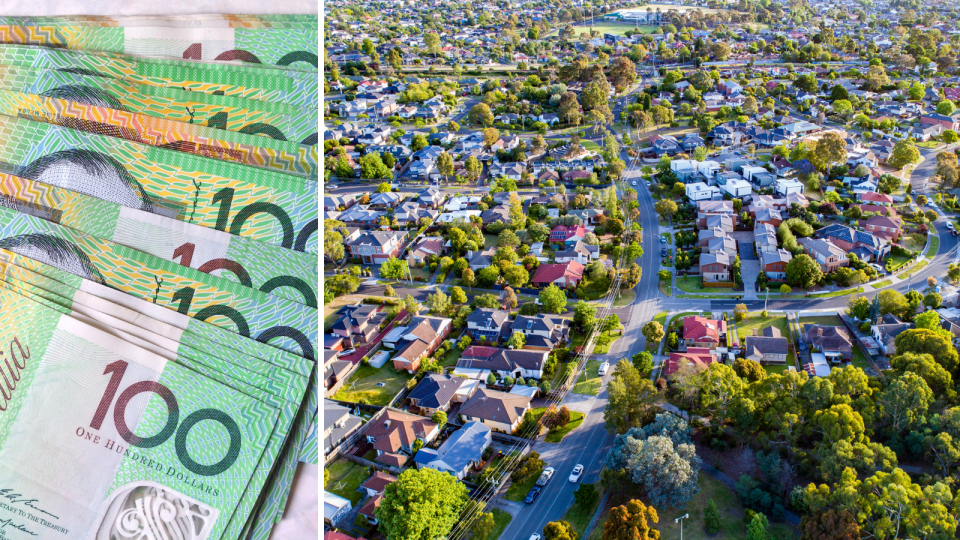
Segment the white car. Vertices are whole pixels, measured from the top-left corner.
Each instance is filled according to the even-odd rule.
[[[599,368],[598,370],[598,374],[602,376],[606,374],[609,366],[608,362],[604,362]]]
[[[327,189],[337,189],[339,186],[335,184],[328,184],[327,187]]]
[[[541,535],[536,533],[535,533],[530,536],[529,540],[541,540]]]
[[[952,222],[948,221],[947,223],[946,221],[946,227],[951,230],[955,229],[954,228],[954,224]]]
[[[579,481],[583,473],[584,468],[582,464],[577,464],[574,468],[570,476],[569,475],[569,480],[571,483],[575,483]]]
[[[337,353],[337,357],[339,358],[354,354],[357,351],[353,348],[349,348],[349,349],[344,350]]]
[[[885,272],[884,268],[879,265],[874,263],[870,263],[869,266],[874,269],[879,273],[881,274],[881,275],[885,273]]]

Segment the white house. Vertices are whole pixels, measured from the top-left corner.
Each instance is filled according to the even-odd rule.
[[[746,180],[751,180],[755,174],[765,173],[769,172],[765,168],[761,167],[753,166],[744,166],[742,169],[742,175]]]
[[[747,181],[740,179],[732,179],[727,181],[727,183],[721,187],[725,192],[730,194],[734,198],[740,198],[751,195],[751,186]]]
[[[692,201],[710,200],[721,197],[720,189],[715,186],[708,186],[702,182],[698,182],[685,185],[685,195]]]
[[[792,193],[803,193],[804,187],[803,183],[795,179],[789,179],[781,178],[776,181],[775,187],[775,191],[782,196],[785,196]]]

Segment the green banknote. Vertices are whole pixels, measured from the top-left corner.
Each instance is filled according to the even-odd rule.
[[[311,361],[245,338],[215,326],[131,296],[93,281],[81,278],[40,262],[0,249],[0,264],[7,263],[1,275],[7,281],[32,285],[48,291],[54,291],[69,299],[71,308],[119,331],[127,332],[152,343],[158,343],[159,337],[148,338],[145,332],[165,338],[179,345],[165,348],[171,351],[180,347],[202,351],[227,350],[227,358],[236,359],[238,363],[246,356],[261,359],[269,364],[273,378],[282,377],[282,388],[288,389],[300,386],[288,378],[287,372],[309,378],[307,396],[296,417],[291,435],[282,451],[281,457],[263,489],[256,523],[248,522],[247,529],[261,531],[257,537],[266,538],[275,519],[279,518],[289,494],[297,467],[298,457],[311,451],[306,447],[317,442],[309,439],[309,425],[316,426],[319,396],[316,364]],[[37,271],[27,270],[27,265]]]
[[[160,215],[122,206],[115,203],[20,177],[0,173],[0,205],[81,231],[192,268],[312,307],[318,307],[318,256],[283,248],[176,220]]]
[[[0,504],[0,520],[6,521],[5,537],[14,540],[33,538],[220,538],[250,483],[279,415],[277,409],[201,374],[128,343],[8,289],[0,290],[0,343],[4,343],[4,407],[0,419],[0,436],[4,442],[0,467],[0,486],[19,495]]]
[[[54,24],[0,25],[0,41],[7,43],[64,48],[73,50],[110,52],[131,55],[224,62],[231,61],[242,61],[252,65],[273,65],[293,69],[317,72],[319,64],[319,27],[298,29],[294,31],[284,28],[240,28],[227,25],[199,27],[143,26],[117,27]]]
[[[318,109],[306,110],[279,103],[272,103],[229,96],[220,96],[186,91],[179,88],[136,85],[108,78],[66,71],[0,65],[0,89],[74,101],[106,108],[132,112],[163,119],[254,135],[260,135],[282,141],[292,141],[304,145],[316,144],[318,139]]]
[[[305,14],[279,14],[257,15],[229,14],[198,14],[190,15],[110,16],[78,15],[52,16],[0,16],[0,25],[34,25],[55,24],[117,27],[138,26],[162,26],[195,27],[228,26],[240,28],[315,28],[319,26],[318,16]]]
[[[0,247],[30,259],[36,260],[201,320],[206,320],[240,334],[314,360],[318,349],[319,327],[317,310],[301,304],[244,287],[233,282],[194,270],[66,227],[0,206]],[[30,268],[18,262],[18,266]]]
[[[229,538],[238,537],[245,522],[249,520],[264,487],[273,471],[281,475],[281,469],[292,466],[277,459],[289,437],[299,441],[302,428],[295,426],[306,384],[306,378],[302,377],[292,382],[284,375],[278,376],[278,369],[270,370],[265,368],[266,363],[249,358],[236,358],[235,351],[210,346],[202,352],[188,345],[153,334],[144,328],[127,322],[108,313],[124,314],[123,308],[63,284],[11,265],[6,265],[1,276],[5,284],[13,288],[20,294],[68,314],[74,318],[126,341],[134,344],[253,397],[279,410],[279,418],[252,478],[224,535]],[[158,329],[159,321],[151,320],[148,325]],[[17,275],[28,278],[29,283],[15,279]],[[39,281],[45,288],[33,285]]]
[[[318,252],[318,188],[315,183],[280,173],[180,153],[86,132],[23,119],[0,116],[0,170],[132,208],[298,251]]]
[[[0,114],[25,118],[102,134],[143,144],[231,162],[287,172],[315,179],[317,160],[317,147],[260,136],[169,120],[65,99],[48,97],[24,92],[13,92],[0,89]]]

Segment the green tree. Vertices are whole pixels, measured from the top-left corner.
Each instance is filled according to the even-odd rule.
[[[446,535],[458,520],[460,511],[467,500],[467,488],[451,475],[428,468],[419,470],[411,468],[403,472],[397,479],[386,487],[380,505],[375,511],[380,530],[388,540],[432,540]]]
[[[503,272],[503,276],[509,285],[514,288],[521,287],[529,281],[529,272],[522,265],[513,265],[506,268]]]
[[[786,284],[782,284],[780,288],[780,293],[783,295],[791,294],[792,290],[790,286]]]
[[[526,342],[525,335],[521,332],[515,330],[507,342],[508,346],[514,349],[522,349]]]
[[[454,286],[451,290],[451,301],[455,304],[460,305],[466,303],[467,299],[466,295],[462,288],[458,286]]]
[[[438,157],[436,162],[438,171],[443,177],[445,182],[454,174],[454,161],[452,156],[444,150]]]
[[[425,135],[421,133],[418,133],[413,136],[410,147],[414,152],[421,150],[427,147],[429,143]]]
[[[960,136],[958,136],[957,132],[951,129],[948,129],[943,132],[942,137],[944,142],[948,144],[952,144],[957,142],[960,140]],[[953,173],[954,179],[956,178],[956,173]]]
[[[920,419],[925,418],[930,404],[933,400],[933,394],[926,382],[918,374],[907,372],[891,382],[891,383],[880,395],[878,405],[881,413],[892,433],[899,434],[915,425]]]
[[[399,259],[395,257],[390,257],[387,261],[383,262],[380,267],[380,273],[383,278],[396,280],[407,279],[409,272],[408,264],[406,260]]]
[[[678,209],[676,202],[670,199],[661,199],[655,203],[654,208],[659,215],[665,219],[671,217],[677,213]]]
[[[565,292],[554,284],[552,284],[539,292],[539,300],[545,311],[549,313],[560,314],[566,309],[567,300]]]
[[[642,332],[648,343],[659,343],[663,338],[665,334],[663,327],[658,321],[651,321],[642,326]]]
[[[904,139],[897,142],[894,146],[888,159],[888,164],[892,167],[899,170],[909,164],[918,162],[920,159],[920,154],[917,146],[908,140]]]
[[[431,313],[442,316],[452,307],[448,296],[443,291],[438,289],[435,293],[428,295],[426,303]]]
[[[633,428],[640,427],[651,415],[658,398],[658,393],[649,378],[641,376],[638,370],[626,359],[621,359],[615,367],[612,379],[608,385],[608,403],[604,413],[604,419],[607,430],[614,433],[624,433]]]
[[[651,506],[647,506],[641,501],[633,499],[624,504],[610,509],[608,519],[604,524],[602,534],[602,540],[659,540],[661,533],[650,526],[659,522],[658,512]]]
[[[593,328],[596,322],[596,316],[597,310],[595,306],[581,300],[577,302],[574,308],[574,313],[573,322],[575,326],[586,332]]]
[[[599,500],[599,494],[594,484],[586,483],[580,483],[574,494],[575,505],[585,510],[592,509],[593,505]]]
[[[919,82],[914,82],[910,87],[908,91],[908,98],[915,101],[923,98],[926,89],[924,84]]]
[[[735,305],[734,310],[734,317],[736,322],[741,322],[745,319],[748,312],[747,306],[743,303]]]
[[[641,376],[647,377],[653,371],[654,366],[652,353],[646,351],[642,351],[632,356],[632,363]]]
[[[561,520],[547,523],[543,528],[544,540],[577,540],[578,536],[572,525],[566,521]]]
[[[751,383],[763,380],[766,375],[765,369],[756,361],[746,358],[737,358],[734,363],[734,370],[737,374],[737,375]]]
[[[361,158],[361,174],[364,179],[379,179],[392,178],[392,172],[388,166],[382,161],[380,153],[376,152],[369,152]]]
[[[472,288],[476,283],[476,277],[474,272],[471,268],[467,268],[463,270],[461,278],[464,284],[468,287]]]
[[[487,104],[482,102],[473,106],[468,114],[468,120],[474,125],[482,125],[488,127],[493,125],[494,121],[494,117],[490,108]]]
[[[385,183],[380,183],[377,188],[377,193],[387,193],[391,191],[391,188],[389,183],[383,182]]]
[[[767,540],[768,536],[767,532],[768,520],[764,514],[760,513],[755,513],[747,527],[747,536],[748,540]]]
[[[823,274],[819,264],[806,254],[801,254],[794,257],[786,266],[786,277],[788,282],[793,285],[805,288],[809,288],[817,283],[823,278]]]
[[[948,116],[952,114],[956,108],[955,104],[950,100],[941,100],[937,105],[936,109],[937,113]]]
[[[437,410],[431,417],[431,421],[437,424],[439,429],[442,430],[445,425],[446,425],[447,421],[447,416],[445,412],[441,410]]]
[[[704,511],[704,525],[706,533],[712,536],[719,533],[723,524],[722,518],[716,504],[713,499],[709,499]]]
[[[435,32],[428,32],[424,34],[423,39],[428,51],[436,57],[440,51],[440,39],[439,35]]]

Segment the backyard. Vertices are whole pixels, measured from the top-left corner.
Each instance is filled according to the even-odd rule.
[[[329,492],[350,500],[353,505],[358,504],[362,498],[362,493],[357,490],[360,486],[370,475],[369,470],[365,467],[342,459],[338,459],[326,467],[329,472],[329,482],[326,483],[324,489]]]
[[[395,370],[390,363],[378,369],[368,365],[361,365],[336,394],[333,399],[357,403],[365,403],[373,405],[387,405],[393,397],[400,392],[411,375]]]
[[[598,373],[601,361],[591,360],[587,364],[571,391],[576,394],[592,395],[596,396],[599,392],[602,382]]]
[[[821,315],[819,316],[814,316],[800,317],[799,320],[801,327],[805,324],[817,324],[825,326],[844,326],[837,315]]]

